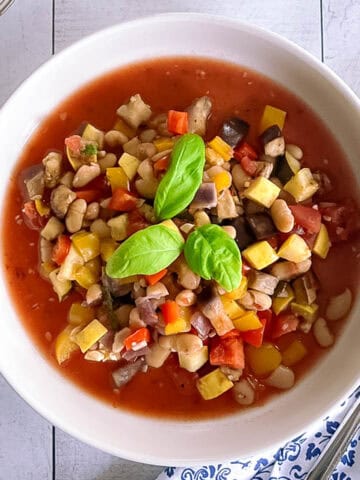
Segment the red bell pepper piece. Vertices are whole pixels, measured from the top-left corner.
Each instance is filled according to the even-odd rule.
[[[240,163],[242,168],[247,174],[251,176],[255,176],[258,168],[258,163],[254,160],[247,156],[245,156],[241,158]]]
[[[259,328],[254,330],[250,330],[242,333],[242,337],[243,341],[247,343],[256,347],[260,347],[262,345],[263,341],[266,324],[267,322],[265,318],[259,318],[260,321],[262,325],[263,326]]]
[[[258,155],[254,148],[250,146],[247,142],[243,142],[238,146],[234,149],[234,158],[236,158],[239,162],[243,157],[247,157],[252,160],[256,160],[258,157]]]
[[[116,188],[113,193],[112,197],[109,203],[109,209],[124,212],[128,212],[137,208],[137,197],[131,193],[127,189],[121,188]]]
[[[164,321],[167,324],[175,322],[179,318],[180,312],[178,304],[174,301],[170,300],[168,300],[161,305],[160,308],[163,315]]]
[[[298,318],[294,314],[290,313],[282,313],[277,316],[275,316],[272,329],[272,338],[275,339],[280,337],[285,334],[289,333],[296,330],[298,326],[299,322]]]
[[[301,205],[290,205],[289,207],[294,217],[296,224],[302,227],[310,234],[316,234],[319,232],[321,225],[321,215],[319,211],[310,207],[305,206]]]
[[[169,110],[168,112],[167,125],[168,130],[173,133],[181,135],[182,134],[184,134],[188,132],[188,113],[186,112],[182,112],[173,110]]]
[[[124,344],[126,350],[131,350],[135,343],[135,345],[144,341],[147,343],[151,342],[150,341],[150,333],[148,329],[144,327],[137,330],[131,334],[125,339]]]
[[[65,235],[60,235],[57,239],[57,241],[52,251],[52,261],[56,263],[57,265],[61,265],[65,260],[65,259],[69,252],[71,245],[71,241],[69,237]]]
[[[245,364],[243,342],[241,338],[232,337],[234,338],[217,338],[213,343],[210,350],[210,365],[225,365],[236,369],[240,369],[244,368]]]
[[[79,190],[75,192],[77,197],[77,198],[86,200],[88,203],[96,201],[100,199],[102,195],[100,190]]]
[[[147,281],[148,285],[154,285],[162,279],[166,274],[168,270],[166,268],[153,275],[145,275],[145,280]]]
[[[128,215],[128,220],[127,235],[129,236],[136,232],[145,228],[150,225],[149,224],[149,223],[137,209],[134,210],[129,212]]]
[[[168,155],[162,158],[161,158],[154,163],[154,171],[157,173],[159,173],[167,170],[169,162],[169,157]]]

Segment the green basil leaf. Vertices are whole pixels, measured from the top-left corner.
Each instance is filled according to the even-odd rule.
[[[159,184],[154,201],[155,215],[159,220],[170,219],[185,209],[192,201],[202,181],[205,158],[205,147],[204,142],[200,136],[195,134],[184,134],[176,143],[173,149],[171,156],[170,166]]]
[[[204,279],[217,281],[225,290],[230,291],[238,287],[242,277],[242,265],[240,252],[236,243],[219,225],[207,224],[197,229],[189,235],[186,242],[184,252],[187,263],[192,270]]]
[[[165,268],[173,262],[179,256],[183,249],[184,241],[182,237],[179,233],[172,229],[160,224],[148,227],[135,233],[122,243],[112,255],[109,259],[106,266],[106,272],[108,276],[115,278],[124,278],[132,275],[143,274],[147,275],[154,274]]]

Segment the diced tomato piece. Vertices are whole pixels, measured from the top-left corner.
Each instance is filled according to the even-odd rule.
[[[38,212],[35,206],[35,202],[31,200],[31,201],[26,202],[23,207],[23,210],[25,222],[28,227],[33,230],[41,230],[44,226],[46,223],[47,219],[46,217],[42,217]]]
[[[220,337],[222,341],[230,338],[240,338],[241,336],[241,332],[237,329],[234,328],[225,334]]]
[[[346,200],[343,205],[338,205],[320,208],[323,218],[324,223],[328,231],[331,242],[336,243],[336,242],[345,241],[354,233],[360,230],[360,213],[352,203],[350,200]]]
[[[179,319],[180,311],[178,304],[175,301],[169,300],[165,302],[160,306],[160,307],[164,320],[166,324],[172,323]]]
[[[77,135],[73,135],[65,139],[65,144],[71,151],[73,153],[76,155],[80,155],[81,150],[82,146],[82,140],[81,136]]]
[[[213,343],[210,350],[210,365],[225,365],[236,369],[240,369],[244,368],[245,364],[244,351],[243,342],[241,338],[229,338],[223,339],[218,337]]]
[[[148,329],[144,327],[137,330],[131,334],[125,339],[124,344],[126,350],[131,350],[135,343],[135,345],[144,341],[147,343],[151,342],[150,341],[150,333]]]
[[[294,315],[290,313],[283,313],[274,317],[272,329],[272,338],[275,339],[280,337],[285,334],[289,333],[296,330],[298,326],[299,322],[298,318]]]
[[[256,347],[260,347],[262,345],[264,336],[265,329],[267,321],[265,318],[261,319],[260,317],[260,321],[262,325],[259,329],[242,332],[242,339],[247,343]]]
[[[145,280],[147,281],[148,285],[154,285],[162,279],[166,274],[168,270],[166,268],[153,275],[145,275]]]
[[[169,110],[168,112],[167,125],[168,130],[173,133],[181,135],[187,133],[188,131],[188,113],[186,112],[182,112],[173,110]]]
[[[272,248],[276,250],[278,247],[279,241],[278,236],[277,234],[270,237],[266,238],[266,241],[270,244]]]
[[[85,201],[89,203],[99,200],[102,196],[101,191],[97,190],[79,190],[75,192],[77,197],[77,198],[87,200]]]
[[[249,264],[243,259],[242,260],[242,275],[246,276],[251,270],[251,268]]]
[[[251,176],[255,176],[258,168],[258,164],[257,161],[253,160],[249,157],[247,156],[245,156],[241,158],[240,162],[241,166],[246,173]]]
[[[128,223],[127,232],[128,236],[129,236],[136,232],[145,228],[150,225],[149,223],[140,212],[136,209],[137,210],[130,211],[128,214]]]
[[[301,205],[290,205],[289,207],[294,217],[296,224],[302,227],[310,234],[315,234],[319,232],[321,225],[321,213],[317,210],[313,208]]]
[[[111,187],[107,179],[105,174],[101,174],[93,180],[86,185],[86,189],[99,190],[102,194],[103,197],[110,197],[111,195]]]
[[[57,265],[61,265],[64,261],[69,252],[71,245],[71,241],[69,237],[65,235],[61,235],[57,238],[57,242],[53,248],[52,255],[52,261],[56,263]]]
[[[114,190],[114,191],[108,207],[113,210],[124,212],[128,212],[137,208],[137,197],[129,192],[129,191],[123,188],[118,188]]]
[[[243,142],[238,146],[234,149],[234,158],[235,158],[239,161],[244,157],[248,157],[249,159],[254,160],[258,158],[258,155],[254,148],[250,146],[247,142]]]
[[[157,173],[159,173],[167,170],[169,162],[169,157],[168,155],[161,158],[154,163],[154,171]]]

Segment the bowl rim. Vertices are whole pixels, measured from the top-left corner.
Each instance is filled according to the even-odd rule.
[[[0,109],[0,121],[6,116],[16,98],[27,86],[31,82],[42,76],[46,70],[57,64],[61,64],[62,60],[95,40],[100,40],[108,36],[112,36],[114,32],[129,27],[138,27],[142,25],[160,21],[168,21],[185,20],[189,22],[199,21],[216,25],[220,24],[224,27],[232,27],[245,32],[254,33],[279,45],[290,53],[302,57],[309,67],[322,75],[353,104],[360,115],[360,100],[347,84],[326,65],[301,47],[278,34],[248,22],[214,14],[174,12],[146,16],[125,22],[121,22],[93,33],[67,47],[47,60],[22,82]],[[0,370],[5,379],[11,386],[32,408],[55,426],[84,442],[111,454],[135,461],[145,462],[151,464],[163,465],[165,459],[157,454],[138,454],[117,446],[104,445],[95,438],[78,430],[76,426],[62,423],[61,417],[49,410],[34,398],[31,392],[27,390],[17,383],[16,379],[7,374],[2,365],[0,355]],[[341,400],[341,398],[335,398],[324,402],[327,411],[333,411]],[[268,445],[258,453],[278,448],[284,442],[278,441]],[[174,458],[172,463],[181,466],[188,466],[188,461],[183,458]],[[349,395],[359,381],[359,376],[344,394],[343,398]],[[314,418],[303,425],[303,431],[320,419]],[[208,458],[204,460],[192,461],[192,465],[202,464],[212,460]],[[232,460],[235,454],[231,451],[227,458],[221,457],[221,460]],[[293,429],[292,438],[302,432],[297,429]]]

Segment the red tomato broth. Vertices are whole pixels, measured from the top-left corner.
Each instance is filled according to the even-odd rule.
[[[75,132],[85,120],[104,130],[111,129],[116,119],[115,110],[132,94],[139,92],[156,113],[172,109],[181,111],[197,97],[206,94],[213,99],[212,115],[208,123],[207,138],[214,136],[222,122],[231,115],[238,115],[250,123],[251,127],[247,142],[257,147],[257,128],[264,106],[269,103],[288,112],[284,130],[285,141],[302,146],[306,166],[326,171],[333,181],[341,171],[341,182],[335,181],[331,198],[335,200],[350,197],[356,198],[356,186],[350,169],[336,141],[318,117],[296,96],[268,78],[250,70],[230,64],[199,58],[165,58],[132,65],[109,73],[85,86],[63,102],[42,123],[27,144],[10,180],[4,216],[4,260],[11,297],[21,320],[42,354],[68,378],[92,394],[113,405],[147,415],[192,418],[217,416],[238,411],[241,407],[233,400],[230,391],[213,401],[203,401],[192,382],[193,374],[178,369],[174,371],[174,362],[171,357],[161,369],[149,369],[146,374],[140,373],[123,389],[113,391],[110,374],[116,367],[112,362],[104,363],[89,362],[77,354],[59,368],[53,354],[53,341],[66,324],[69,307],[73,301],[79,300],[79,293],[71,293],[65,301],[59,304],[50,284],[42,279],[37,271],[38,259],[38,232],[30,231],[25,224],[18,221],[21,216],[22,200],[19,192],[17,179],[24,168],[39,162],[49,150],[63,150],[64,138]],[[332,247],[326,262],[316,259],[315,266],[322,288],[319,293],[320,313],[324,310],[326,298],[350,286],[354,292],[359,280],[359,262],[355,263],[352,247],[360,248],[360,239],[356,238],[349,242]],[[286,335],[275,342],[282,350],[296,338],[301,338],[310,352],[301,363],[292,367],[299,379],[325,350],[318,347],[312,336],[297,332]],[[263,403],[274,389],[268,388],[259,392],[257,405]],[[336,334],[342,328],[342,322],[330,325]],[[19,238],[26,240],[19,250]]]

